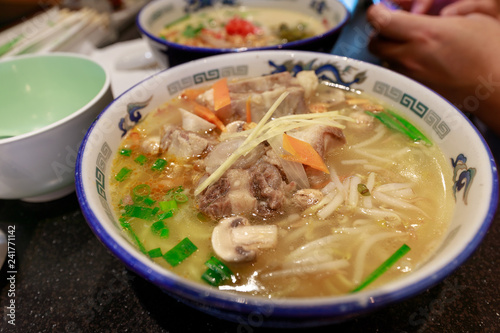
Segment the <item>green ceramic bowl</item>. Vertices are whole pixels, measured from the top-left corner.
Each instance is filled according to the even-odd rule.
[[[35,201],[44,201],[58,197],[72,190],[75,157],[80,143],[86,131],[96,117],[112,100],[109,76],[99,64],[84,56],[69,54],[55,53],[53,54],[23,56],[0,61],[0,99],[2,107],[0,111],[1,120],[0,125],[0,199],[23,199]]]

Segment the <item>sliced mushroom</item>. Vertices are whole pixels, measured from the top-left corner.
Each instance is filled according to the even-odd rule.
[[[293,200],[301,209],[305,209],[313,205],[318,203],[323,198],[323,194],[320,190],[314,189],[309,189],[303,189],[299,190],[293,194]]]
[[[246,218],[238,216],[222,219],[214,229],[212,235],[212,246],[217,255],[222,259],[229,262],[242,262],[254,260],[257,254],[257,249],[270,248],[275,247],[277,243],[278,229],[276,225],[265,225],[251,226]]]

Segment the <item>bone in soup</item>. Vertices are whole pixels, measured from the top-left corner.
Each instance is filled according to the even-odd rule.
[[[394,131],[386,126],[388,120],[406,122],[373,98],[320,84],[313,71],[301,71],[294,77],[287,72],[240,80],[220,80],[209,86],[187,90],[150,113],[127,133],[113,162],[111,183],[114,208],[126,235],[153,261],[183,277],[212,285],[220,289],[267,297],[310,297],[340,295],[365,287],[372,288],[411,273],[428,258],[440,243],[451,218],[454,200],[449,190],[453,172],[442,152],[418,132],[419,137]],[[376,273],[370,284],[365,280],[381,266],[384,273]],[[391,266],[383,266],[388,257],[396,262]]]

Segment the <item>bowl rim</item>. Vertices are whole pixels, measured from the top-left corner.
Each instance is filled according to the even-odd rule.
[[[214,48],[190,46],[169,41],[158,37],[143,25],[141,21],[145,12],[152,6],[156,5],[157,3],[171,1],[169,0],[154,0],[142,8],[141,9],[136,17],[136,24],[141,33],[157,43],[187,52],[195,52],[209,54],[229,53],[253,51],[283,49],[292,49],[321,39],[335,34],[343,28],[351,18],[351,14],[343,2],[339,0],[335,0],[344,10],[345,14],[340,22],[336,25],[323,33],[307,38],[287,43],[260,47],[223,48]]]
[[[145,82],[165,72],[180,71],[186,67],[205,63],[213,58],[231,57],[235,54],[223,54],[195,60],[156,73],[132,86],[104,109],[86,133],[77,156],[75,177],[76,191],[83,214],[93,232],[106,247],[130,269],[142,277],[170,293],[175,288],[174,296],[180,293],[188,300],[204,304],[217,304],[220,309],[235,311],[241,314],[252,312],[258,307],[268,305],[273,306],[272,317],[293,317],[299,319],[319,318],[323,316],[342,316],[376,310],[388,304],[409,298],[439,283],[465,262],[475,251],[484,237],[496,213],[499,194],[498,176],[495,160],[486,141],[470,120],[453,105],[437,93],[412,79],[377,65],[354,59],[349,60],[370,67],[374,67],[410,81],[424,89],[435,94],[451,107],[470,126],[481,142],[489,160],[492,180],[490,198],[491,198],[483,219],[478,226],[477,232],[456,256],[447,260],[442,266],[435,268],[417,279],[420,274],[418,270],[412,273],[415,280],[410,284],[402,279],[396,281],[389,286],[384,285],[372,290],[365,290],[352,294],[324,297],[268,299],[258,296],[249,296],[216,289],[178,276],[174,273],[152,262],[148,266],[146,257],[142,258],[138,250],[134,248],[134,253],[129,252],[128,248],[133,248],[133,244],[126,248],[119,244],[100,222],[92,208],[85,192],[85,182],[82,176],[84,166],[83,161],[87,144],[94,128],[103,114],[113,107],[114,103],[120,103],[120,98],[131,90]],[[250,57],[255,55],[259,58],[278,53],[286,54],[314,54],[317,58],[317,53],[309,51],[281,50],[243,52],[241,55]],[[347,58],[330,54],[326,56],[341,60]],[[204,295],[201,302],[200,295]]]
[[[70,58],[79,60],[83,60],[101,69],[104,73],[105,79],[98,93],[89,101],[84,105],[74,111],[70,114],[54,122],[35,130],[34,130],[7,138],[0,139],[0,145],[21,141],[42,134],[60,126],[69,121],[81,115],[104,96],[111,86],[111,80],[109,71],[96,61],[86,55],[80,54],[61,52],[50,52],[52,53],[34,54],[29,54],[6,58],[7,59],[0,59],[0,64],[21,60],[35,58]]]

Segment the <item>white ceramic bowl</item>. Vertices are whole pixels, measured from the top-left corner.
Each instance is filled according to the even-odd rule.
[[[87,134],[78,156],[76,176],[77,193],[84,215],[95,234],[126,266],[173,296],[192,306],[220,317],[243,323],[256,314],[264,320],[264,325],[291,327],[326,324],[341,321],[409,297],[423,291],[442,280],[465,261],[476,248],[485,234],[494,216],[498,198],[498,182],[495,162],[484,140],[466,117],[440,96],[415,81],[378,66],[328,54],[297,51],[260,51],[210,57],[174,67],[142,81],[119,97],[103,112]],[[338,297],[295,299],[267,299],[232,294],[184,279],[157,265],[135,247],[130,240],[124,237],[111,206],[109,184],[111,163],[120,143],[122,132],[119,125],[123,119],[133,125],[130,121],[144,116],[185,88],[206,84],[221,77],[251,77],[288,69],[297,70],[306,65],[333,81],[372,94],[393,108],[400,110],[407,119],[425,131],[433,142],[439,146],[450,161],[456,161],[457,181],[456,193],[456,209],[442,244],[426,264],[401,279],[374,289]],[[466,184],[459,176],[475,168],[475,175],[471,183]],[[142,105],[141,109],[129,114],[127,105]],[[465,188],[468,184],[467,203],[464,199]],[[348,72],[342,71],[347,67],[352,69]]]
[[[2,102],[0,135],[14,135],[0,140],[0,199],[22,199],[28,201],[48,201],[62,196],[74,191],[74,171],[78,149],[86,131],[97,116],[113,99],[109,76],[99,64],[84,56],[61,53],[54,53],[43,55],[27,55],[0,61],[0,98]]]
[[[331,28],[324,33],[313,37],[283,44],[256,48],[209,48],[189,46],[176,43],[160,38],[158,34],[165,24],[173,22],[186,15],[213,5],[216,2],[204,1],[155,0],[143,7],[137,18],[137,25],[141,33],[148,43],[156,58],[163,66],[167,67],[208,56],[224,53],[239,52],[254,50],[288,49],[314,51],[330,53],[342,29],[351,16],[343,3],[338,0],[315,1],[311,0],[294,0],[290,1],[274,0],[225,0],[224,5],[273,8],[292,10],[314,17],[319,21],[327,21]]]

